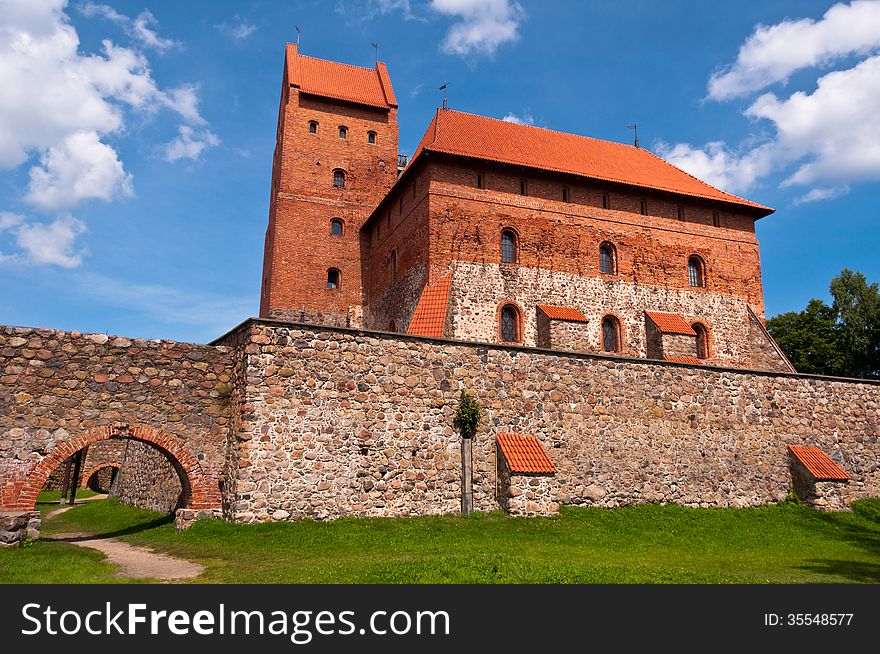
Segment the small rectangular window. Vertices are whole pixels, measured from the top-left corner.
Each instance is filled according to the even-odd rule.
[[[608,193],[604,193],[602,196],[602,203],[603,209],[610,209],[610,197]]]
[[[371,144],[375,144],[376,142],[376,133],[371,131],[369,132],[368,133],[368,143]]]
[[[678,218],[681,222],[685,220],[685,211],[683,206],[678,206],[677,209]]]
[[[520,195],[524,196],[528,195],[527,183],[526,180],[520,180]]]
[[[567,187],[563,187],[562,190],[562,201],[567,203],[568,201],[569,203],[569,190]]]
[[[477,188],[480,189],[484,189],[484,177],[482,173],[478,173],[477,176]]]
[[[647,215],[648,213],[647,200],[643,199],[640,202],[640,211],[642,215]]]
[[[718,212],[713,212],[712,215],[713,225],[716,227],[720,227],[720,216]]]

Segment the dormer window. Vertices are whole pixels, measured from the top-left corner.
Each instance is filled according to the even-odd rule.
[[[340,139],[347,139],[347,127],[343,126],[339,126],[338,130],[338,134]]]

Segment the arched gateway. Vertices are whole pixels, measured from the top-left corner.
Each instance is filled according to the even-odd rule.
[[[168,459],[179,475],[182,488],[181,507],[178,511],[178,527],[187,526],[192,519],[205,512],[220,514],[221,502],[218,481],[204,471],[199,461],[180,440],[145,425],[129,425],[125,423],[115,423],[93,429],[58,443],[36,465],[4,483],[0,491],[0,513],[8,515],[19,513],[27,516],[32,525],[34,520],[39,520],[39,514],[34,515],[37,498],[53,470],[78,451],[97,442],[115,438],[129,439],[146,443],[161,451]]]

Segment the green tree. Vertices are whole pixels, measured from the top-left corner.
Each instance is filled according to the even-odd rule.
[[[799,372],[867,378],[880,378],[880,291],[877,283],[869,284],[863,274],[845,268],[829,284],[834,303],[830,307],[821,300],[811,299],[804,311],[781,314],[767,320],[767,328]]]
[[[834,375],[843,374],[843,358],[839,348],[839,340],[836,310],[818,299],[811,299],[805,310],[798,312],[789,312],[775,316],[767,320],[766,326],[774,338],[797,370],[804,373]]]
[[[482,414],[482,410],[476,397],[462,388],[454,417],[454,424],[459,429],[461,437],[462,484],[461,502],[461,514],[467,515],[473,512],[473,482],[472,441],[476,434]]]
[[[838,318],[837,330],[838,334],[838,345],[843,358],[843,371],[849,376],[868,378],[880,378],[880,294],[877,283],[869,284],[863,274],[845,269],[831,281],[830,290],[834,299],[833,308]]]

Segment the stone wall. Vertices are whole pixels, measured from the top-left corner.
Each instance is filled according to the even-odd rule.
[[[551,319],[540,310],[536,310],[536,334],[535,343],[537,347],[567,351],[584,352],[596,351],[598,344],[590,340],[590,334],[586,323],[578,321]]]
[[[455,513],[460,510],[460,442],[451,422],[460,388],[473,389],[486,412],[474,446],[474,509],[484,511],[498,508],[495,435],[504,432],[530,433],[539,437],[556,465],[560,504],[610,506],[656,501],[696,506],[752,506],[785,498],[790,484],[787,445],[811,444],[840,459],[852,479],[843,493],[844,500],[880,494],[880,384],[791,374],[786,375],[574,353],[553,354],[527,349],[263,322],[251,322],[224,342],[242,339],[248,375],[242,398],[243,416],[237,431],[236,465],[228,467],[238,491],[229,517],[245,522],[291,518]]]
[[[534,346],[538,345],[537,304],[550,304],[576,308],[589,319],[583,324],[580,341],[592,351],[601,351],[601,320],[607,314],[615,315],[621,323],[622,354],[635,357],[648,357],[646,310],[677,313],[690,323],[699,321],[708,326],[714,346],[711,362],[720,365],[748,368],[752,366],[747,304],[741,299],[710,292],[702,289],[680,290],[623,281],[572,275],[535,268],[504,268],[497,264],[477,264],[456,262],[450,297],[453,329],[449,336],[456,339],[483,342],[498,342],[498,306],[512,302],[521,308],[523,345]]]
[[[847,494],[848,481],[818,481],[813,476],[796,458],[791,457],[791,476],[792,490],[803,503],[815,508],[826,511],[836,511],[848,509]]]
[[[670,333],[662,333],[662,356],[691,357],[697,357],[696,337],[691,335]]]
[[[748,335],[751,354],[751,367],[759,369],[770,370],[787,373],[795,371],[793,367],[773,340],[758,317],[749,312],[748,319]]]
[[[77,449],[104,439],[101,429],[115,423],[149,426],[132,432],[171,446],[181,445],[180,456],[190,457],[199,474],[216,486],[225,459],[226,441],[231,416],[230,385],[232,361],[226,348],[166,341],[156,341],[43,329],[0,327],[0,508],[17,506],[23,486],[34,483],[37,469],[48,478],[47,465],[60,466],[63,460],[55,461],[56,453],[77,442]]]
[[[158,512],[167,513],[179,508],[182,490],[179,473],[168,457],[152,446],[135,441],[127,441],[120,471],[117,480],[114,494],[122,503]]]

